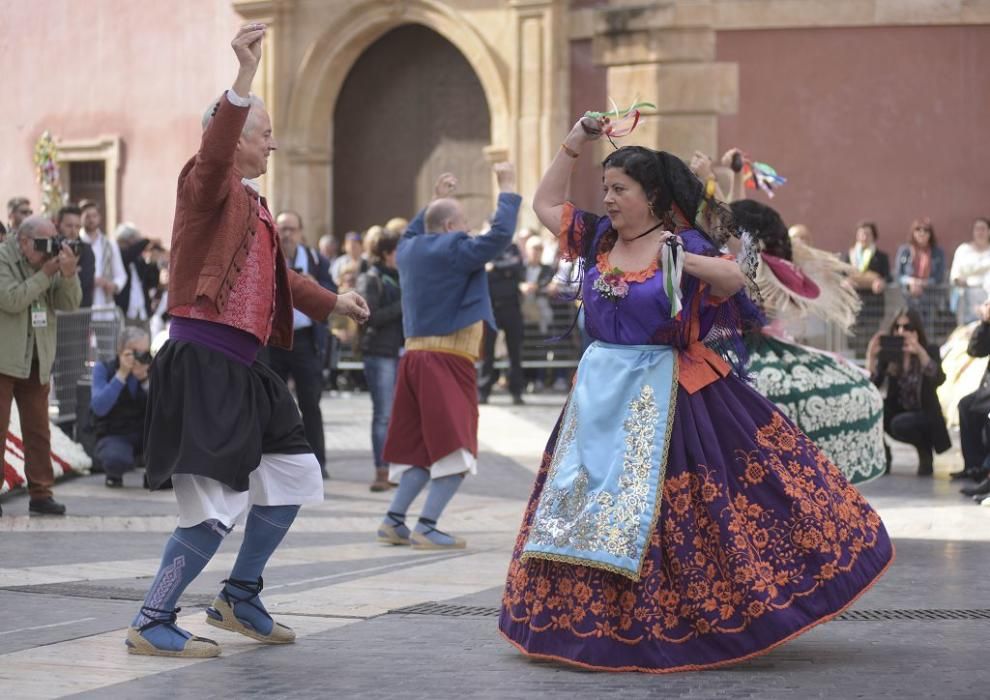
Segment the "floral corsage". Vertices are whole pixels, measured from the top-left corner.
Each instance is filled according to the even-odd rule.
[[[625,298],[629,292],[629,285],[624,278],[621,270],[614,267],[608,272],[601,275],[595,281],[593,287],[603,298],[615,301]]]

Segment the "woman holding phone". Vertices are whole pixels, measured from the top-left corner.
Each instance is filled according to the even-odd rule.
[[[875,385],[882,387],[886,383],[886,397],[884,405],[884,431],[894,439],[911,444],[917,449],[919,459],[918,476],[930,476],[933,471],[933,452],[942,453],[952,446],[936,392],[937,388],[946,380],[942,369],[938,346],[928,344],[920,314],[916,310],[905,307],[899,311],[886,334],[878,333],[871,340],[867,349],[867,368]],[[889,448],[887,448],[888,472],[890,460]]]

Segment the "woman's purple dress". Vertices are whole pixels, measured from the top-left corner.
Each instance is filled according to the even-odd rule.
[[[703,282],[686,276],[682,285],[684,308],[679,318],[672,319],[660,272],[628,276],[629,295],[617,301],[603,298],[594,288],[615,237],[609,222],[567,207],[561,235],[562,250],[579,257],[590,235],[600,263],[587,269],[583,285],[587,333],[602,342],[626,345],[665,344],[678,349],[680,378],[660,505],[638,582],[603,569],[542,559],[521,559],[556,445],[560,423],[551,434],[517,540],[507,578],[499,624],[500,632],[523,653],[603,670],[659,673],[709,668],[759,655],[841,612],[872,585],[893,561],[893,547],[878,515],[821,451],[776,408],[733,372],[698,340],[735,340],[744,302],[741,294],[727,300],[712,298]],[[716,255],[713,244],[696,230],[680,234],[689,252]]]

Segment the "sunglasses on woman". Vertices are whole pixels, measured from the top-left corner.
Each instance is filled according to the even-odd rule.
[[[895,331],[899,330],[910,331],[916,331],[915,327],[909,323],[905,324],[901,323],[897,323],[893,327]]]

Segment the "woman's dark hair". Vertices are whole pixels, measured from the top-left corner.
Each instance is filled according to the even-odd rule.
[[[663,151],[656,151],[640,146],[627,146],[618,149],[606,157],[602,164],[603,169],[617,168],[636,181],[642,188],[655,215],[673,230],[678,212],[686,219],[688,227],[701,231],[714,241],[720,247],[730,235],[736,235],[730,211],[712,200],[708,202],[712,209],[712,226],[696,220],[701,205],[705,198],[705,186],[678,157]]]
[[[765,204],[749,199],[734,201],[730,206],[735,223],[740,230],[749,232],[754,238],[762,243],[764,252],[789,261],[792,260],[792,247],[787,227],[778,212]]]
[[[864,220],[859,222],[856,227],[856,231],[861,228],[866,228],[870,230],[874,243],[878,238],[878,229],[876,223],[868,220]]]
[[[922,229],[929,232],[929,248],[934,249],[937,245],[935,230],[930,220],[926,217],[924,218],[914,220],[908,235],[908,241],[912,246],[915,244],[913,235],[916,229]]]
[[[895,332],[895,327],[898,320],[902,317],[906,317],[914,330],[918,333],[918,343],[927,350],[928,346],[928,341],[924,329],[924,324],[920,313],[916,310],[906,306],[899,309],[893,317],[888,332],[892,336]]]

